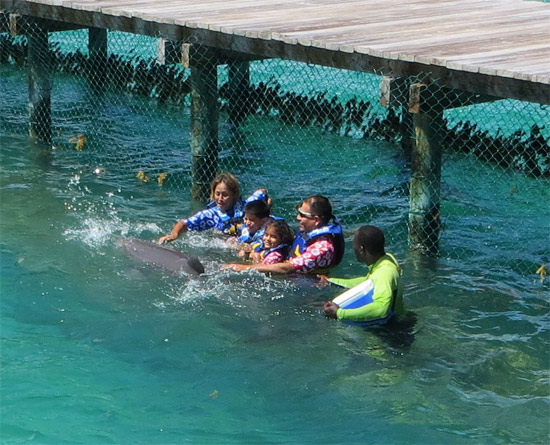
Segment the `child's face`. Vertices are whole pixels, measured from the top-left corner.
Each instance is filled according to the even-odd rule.
[[[271,227],[267,227],[263,237],[264,247],[267,249],[275,248],[281,244],[282,240],[278,233],[276,231],[274,227],[270,226]]]
[[[255,234],[263,225],[266,222],[267,218],[260,218],[245,211],[245,215],[244,216],[243,221],[250,234],[251,235]]]
[[[216,205],[221,210],[225,212],[229,210],[234,207],[237,198],[233,192],[229,190],[226,184],[221,182],[215,186],[213,200]]]

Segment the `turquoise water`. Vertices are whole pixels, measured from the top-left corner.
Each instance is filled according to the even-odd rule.
[[[541,284],[536,275],[523,273],[549,261],[548,183],[483,166],[467,156],[445,156],[442,213],[445,222],[441,259],[428,259],[406,250],[407,168],[396,147],[383,143],[349,139],[281,126],[273,120],[250,118],[238,151],[226,137],[222,146],[222,165],[234,167],[246,191],[265,184],[275,199],[277,212],[288,217],[301,196],[320,191],[331,197],[347,228],[348,248],[353,227],[365,223],[379,224],[388,234],[391,249],[404,262],[406,307],[417,315],[413,340],[385,332],[365,331],[324,319],[319,309],[338,289],[317,287],[308,281],[218,270],[221,264],[234,259],[234,253],[214,234],[187,234],[173,245],[201,256],[208,272],[198,279],[172,276],[130,260],[119,246],[125,236],[153,240],[170,228],[177,216],[185,216],[198,207],[188,199],[188,154],[179,148],[187,142],[188,114],[166,107],[149,114],[153,103],[109,91],[100,105],[90,105],[87,90],[69,77],[56,77],[53,108],[56,148],[48,155],[25,138],[25,75],[16,69],[2,67],[0,102],[5,105],[0,128],[1,370],[1,434],[3,443],[434,443],[547,443],[550,435],[549,372],[549,282]],[[135,172],[142,169],[154,173],[166,170],[171,174],[164,187],[137,182]],[[349,251],[336,273],[347,277],[365,272]],[[78,153],[66,141],[80,131],[90,136],[86,149]]]

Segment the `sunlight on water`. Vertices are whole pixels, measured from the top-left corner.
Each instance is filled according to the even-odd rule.
[[[319,170],[333,178],[326,190],[344,220],[353,214],[385,227],[397,240],[391,247],[404,265],[406,305],[417,317],[412,336],[381,330],[366,331],[323,319],[319,307],[339,292],[335,287],[317,287],[314,280],[263,276],[254,272],[219,271],[222,264],[235,260],[235,249],[213,233],[187,233],[170,246],[201,257],[207,273],[197,277],[167,272],[129,258],[121,247],[126,237],[155,241],[179,219],[196,210],[186,188],[137,183],[134,172],[136,158],[145,166],[148,137],[162,141],[163,126],[158,134],[126,136],[136,147],[126,158],[109,154],[110,139],[95,142],[97,150],[80,153],[59,148],[45,162],[24,135],[0,134],[1,261],[2,371],[2,440],[7,442],[154,443],[428,443],[546,443],[549,435],[549,285],[534,275],[523,276],[517,262],[535,266],[548,260],[548,222],[539,217],[547,211],[548,184],[510,173],[483,185],[465,167],[472,159],[452,155],[444,165],[445,213],[444,252],[438,261],[407,251],[403,215],[407,205],[405,168],[394,147],[355,140],[348,149],[349,164],[336,156],[317,159],[315,149],[337,143],[333,136],[321,135],[296,156],[297,163],[320,162]],[[238,172],[248,193],[260,178],[269,184],[280,212],[293,224],[292,206],[313,187],[321,187],[322,181],[288,187],[292,169],[278,150],[282,131],[271,121],[255,121],[263,130],[260,141],[249,140],[249,170]],[[336,274],[350,276],[365,273],[349,249]],[[181,155],[161,144],[154,154],[180,171]],[[460,259],[446,254],[459,245],[465,249]],[[138,127],[143,120],[132,114],[125,125]],[[368,190],[355,191],[366,174],[370,180]],[[69,106],[74,93],[58,98]],[[485,201],[501,191],[500,202]],[[376,156],[380,164],[368,165],[369,156]],[[345,227],[349,248],[352,228]],[[126,133],[112,124],[113,132]],[[273,168],[263,168],[268,158]]]

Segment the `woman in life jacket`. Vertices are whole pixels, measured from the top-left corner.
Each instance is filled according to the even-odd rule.
[[[272,264],[229,264],[223,267],[239,271],[250,268],[267,273],[320,273],[339,264],[343,256],[345,245],[342,228],[333,214],[332,205],[327,197],[319,195],[314,195],[305,199],[296,209],[299,228],[292,246],[290,257],[287,262]]]
[[[177,239],[182,232],[193,231],[202,231],[212,229],[231,235],[238,235],[244,214],[244,208],[246,203],[257,200],[269,200],[266,189],[258,189],[246,201],[241,199],[239,182],[235,176],[226,172],[222,172],[215,177],[211,184],[211,201],[205,210],[200,211],[188,218],[180,220],[174,225],[170,233],[159,238],[158,243],[160,244]]]

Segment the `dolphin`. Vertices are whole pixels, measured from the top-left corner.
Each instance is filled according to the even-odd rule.
[[[133,238],[123,240],[122,244],[126,252],[132,257],[142,262],[154,265],[175,273],[184,272],[190,275],[199,275],[205,272],[204,266],[197,257],[171,248],[154,243]]]

